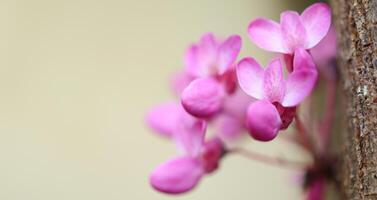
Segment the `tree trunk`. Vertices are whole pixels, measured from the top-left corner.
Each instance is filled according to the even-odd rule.
[[[347,131],[343,133],[337,133],[342,142],[342,148],[340,156],[341,162],[337,171],[341,185],[342,192],[347,199],[377,199],[377,0],[332,0],[332,4],[335,16],[335,22],[338,33],[338,40],[339,54],[338,65],[342,78],[344,110]]]

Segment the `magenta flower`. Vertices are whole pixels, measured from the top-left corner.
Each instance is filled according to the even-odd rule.
[[[241,48],[241,38],[237,35],[233,35],[229,37],[223,41],[216,39],[212,33],[208,33],[203,35],[199,43],[194,45],[190,46],[186,53],[186,57],[185,59],[187,72],[193,76],[199,78],[201,77],[220,76],[233,69],[235,62]]]
[[[250,39],[259,47],[268,51],[276,52],[286,54],[292,54],[298,48],[310,49],[320,42],[324,38],[330,27],[331,21],[331,11],[328,5],[324,3],[315,3],[303,11],[301,15],[293,11],[286,11],[280,14],[280,24],[268,19],[259,18],[251,22],[248,29]]]
[[[233,92],[236,87],[236,84],[234,72],[235,62],[241,48],[241,38],[237,35],[230,36],[224,41],[219,41],[210,33],[203,36],[198,44],[190,46],[186,54],[186,72],[196,79],[190,83],[182,93],[181,99],[183,107],[192,115],[203,118],[208,118],[218,113],[221,109],[226,95]]]
[[[255,139],[263,141],[269,141],[276,137],[278,131],[282,129],[287,128],[293,117],[294,108],[310,94],[314,87],[318,76],[316,68],[310,55],[304,49],[296,49],[293,64],[293,72],[289,74],[285,80],[283,76],[283,68],[279,59],[275,59],[270,62],[265,70],[252,58],[245,58],[237,65],[237,74],[240,87],[249,95],[259,100],[251,104],[247,112],[247,120],[246,124],[250,133]]]
[[[150,127],[157,131],[157,133],[170,138],[176,142],[178,148],[182,155],[171,159],[157,167],[152,173],[150,177],[150,184],[157,190],[166,193],[177,194],[189,191],[197,185],[202,176],[213,171],[218,168],[218,163],[224,153],[223,144],[217,137],[207,142],[204,142],[204,137],[206,130],[206,121],[194,117],[185,112],[181,105],[174,103],[167,103],[156,107],[149,112],[147,116],[147,121]]]
[[[321,200],[325,199],[325,178],[317,178],[317,179],[313,181],[307,190],[306,199],[307,200]]]

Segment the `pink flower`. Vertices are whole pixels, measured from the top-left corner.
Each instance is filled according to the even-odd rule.
[[[289,74],[284,80],[282,64],[279,59],[275,59],[270,62],[265,70],[252,58],[245,58],[237,65],[237,75],[240,86],[246,93],[259,101],[252,103],[248,109],[246,122],[250,133],[255,139],[263,141],[269,141],[276,137],[279,130],[287,128],[293,117],[295,112],[294,108],[308,96],[314,88],[318,74],[316,68],[310,55],[304,49],[296,49],[293,63],[293,72]]]
[[[203,118],[208,118],[218,113],[221,109],[226,95],[232,93],[236,87],[236,84],[234,72],[235,62],[241,48],[241,38],[237,35],[233,35],[222,41],[217,40],[211,33],[208,33],[203,36],[198,44],[192,45],[188,50],[186,54],[186,69],[187,73],[196,78],[186,87],[182,93],[181,99],[183,107],[192,115]]]
[[[208,33],[203,35],[199,43],[194,45],[190,46],[186,53],[186,57],[185,59],[186,65],[186,69],[188,73],[195,77],[199,77],[220,76],[231,70],[234,66],[233,65],[241,48],[241,38],[237,35],[233,35],[222,41],[217,40],[212,33]]]
[[[224,152],[223,150],[223,146],[220,140],[215,138],[201,145],[201,151],[196,154],[186,155],[181,156],[173,158],[167,161],[160,165],[154,170],[150,176],[150,182],[153,187],[158,191],[170,194],[178,194],[190,191],[198,184],[200,180],[204,175],[212,172],[218,168],[219,162]],[[191,145],[192,141],[188,141]]]
[[[293,11],[286,11],[280,14],[280,24],[270,20],[262,18],[259,18],[251,22],[248,29],[250,39],[259,47],[268,51],[276,52],[286,54],[291,54],[298,48],[310,49],[320,42],[325,36],[330,28],[331,20],[331,11],[328,5],[324,3],[315,3],[303,11],[301,15]]]
[[[179,104],[167,103],[168,104],[163,104],[151,110],[147,116],[147,123],[160,134],[168,137],[175,141],[180,152],[182,155],[171,159],[157,167],[152,173],[150,177],[150,184],[157,190],[165,193],[176,194],[186,192],[194,188],[198,183],[202,176],[213,171],[218,168],[218,163],[224,153],[223,144],[217,137],[204,143],[204,137],[206,130],[206,121],[194,117],[185,112],[185,111]]]

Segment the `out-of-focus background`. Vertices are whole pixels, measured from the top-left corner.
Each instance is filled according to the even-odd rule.
[[[159,1],[147,0],[106,0],[101,1],[85,0],[12,0],[0,2],[0,97],[0,200],[76,200],[175,199],[219,199],[249,200],[254,199],[300,199],[302,195],[295,179],[301,172],[273,167],[250,161],[238,156],[230,156],[226,158],[217,172],[205,178],[195,190],[188,194],[171,198],[156,192],[149,186],[148,175],[156,165],[175,155],[174,145],[154,135],[144,124],[144,115],[151,106],[173,98],[168,87],[168,81],[172,74],[182,68],[183,54],[187,45],[198,40],[202,33],[211,31],[223,36],[236,33],[243,37],[242,56],[251,55],[258,58],[265,64],[270,56],[250,43],[246,33],[248,24],[254,17],[263,16],[277,20],[281,11],[288,9],[303,9],[303,1],[285,0],[192,0],[188,1],[166,0]],[[298,149],[285,146],[284,142],[278,141],[262,145],[247,138],[244,145],[269,154],[297,158],[303,156],[297,154]]]

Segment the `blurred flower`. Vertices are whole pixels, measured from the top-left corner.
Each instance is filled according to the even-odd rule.
[[[211,33],[208,33],[203,36],[198,44],[192,45],[188,50],[186,54],[186,72],[197,79],[194,80],[183,90],[181,98],[182,104],[187,111],[191,114],[198,117],[207,118],[211,117],[219,112],[222,108],[223,102],[226,95],[232,93],[236,87],[236,83],[234,73],[234,64],[241,48],[241,38],[237,35],[230,36],[226,40],[222,41],[217,40]]]
[[[174,140],[182,155],[169,160],[156,168],[152,173],[150,177],[150,182],[153,187],[162,192],[173,194],[183,193],[190,190],[195,187],[203,175],[213,172],[218,167],[218,163],[224,152],[223,143],[216,137],[204,143],[204,138],[206,130],[206,122],[203,120],[195,118],[184,111],[179,104],[170,104],[164,104],[155,108],[148,114],[147,118],[150,126],[156,130],[159,133],[169,137]],[[170,117],[168,118],[161,117],[166,115],[169,111]]]

